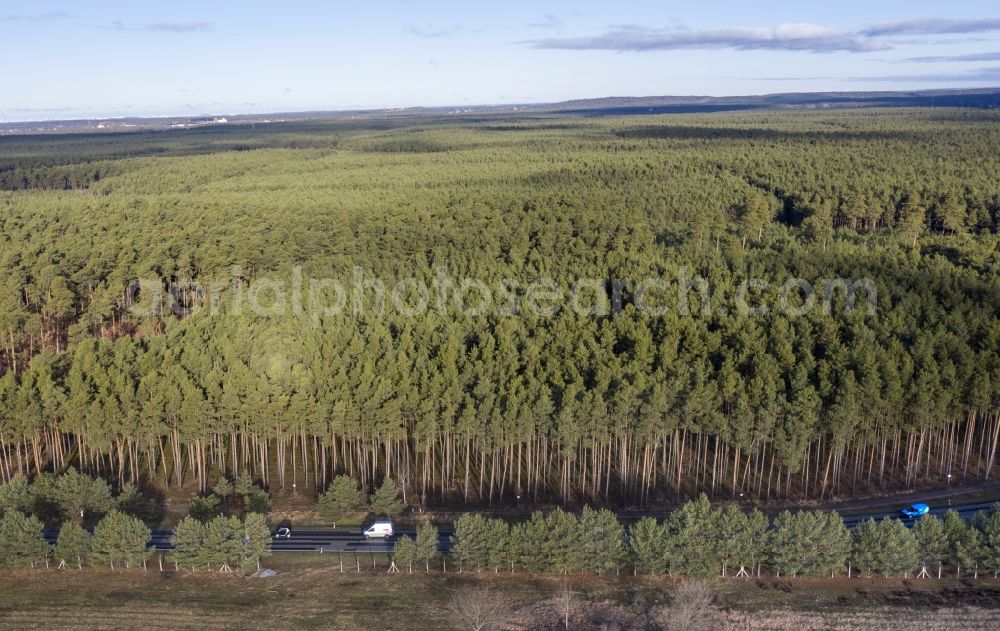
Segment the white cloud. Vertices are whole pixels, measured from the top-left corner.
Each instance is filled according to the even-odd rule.
[[[925,18],[883,23],[877,24],[861,31],[862,35],[873,37],[892,35],[932,34],[965,33],[982,32],[1000,30],[1000,18],[970,19]]]
[[[806,23],[786,23],[773,28],[736,27],[723,29],[699,30],[656,29],[634,25],[616,27],[602,34],[594,36],[551,38],[531,40],[526,42],[534,47],[544,49],[633,51],[637,52],[688,49],[783,50],[818,52],[846,51],[851,52],[866,52],[888,49],[888,45],[864,36]]]

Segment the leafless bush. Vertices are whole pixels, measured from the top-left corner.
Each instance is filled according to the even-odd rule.
[[[570,618],[574,605],[574,598],[576,594],[572,590],[568,582],[563,582],[559,590],[555,593],[554,601],[558,612],[563,619],[565,629],[570,629]]]
[[[511,599],[504,594],[485,587],[468,587],[457,590],[452,594],[447,606],[448,613],[452,620],[459,628],[471,631],[489,631],[500,628],[502,624],[510,618],[513,607]]]
[[[685,581],[671,595],[671,604],[667,607],[658,609],[653,613],[654,624],[664,631],[710,631],[718,628],[721,621],[720,612],[713,602],[713,593],[708,583],[701,581]]]

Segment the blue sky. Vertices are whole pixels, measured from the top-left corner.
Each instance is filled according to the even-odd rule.
[[[731,95],[797,91],[909,89],[1000,86],[1000,8],[990,9],[984,1],[918,2],[720,2],[708,0],[680,3],[576,0],[572,2],[442,2],[410,0],[354,1],[217,2],[176,0],[172,2],[4,0],[0,3],[0,55],[7,60],[0,97],[0,121],[135,115],[218,114],[430,105],[545,102],[577,98],[674,94]]]

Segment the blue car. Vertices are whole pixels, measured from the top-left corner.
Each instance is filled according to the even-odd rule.
[[[924,503],[915,503],[905,508],[900,511],[900,516],[906,519],[915,519],[927,514],[929,511],[929,506]]]

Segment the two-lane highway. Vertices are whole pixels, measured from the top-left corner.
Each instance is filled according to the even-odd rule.
[[[948,504],[932,506],[929,514],[935,515],[942,518],[948,510],[954,510],[964,519],[968,520],[972,518],[977,511],[984,510],[988,510],[994,506],[995,502],[983,503],[967,504],[952,506],[946,505]],[[901,519],[899,512],[895,512],[867,514],[861,515],[842,516],[845,524],[849,529],[853,529],[860,523],[868,519],[874,519],[878,521],[885,519]],[[903,519],[903,521],[909,525],[916,520],[910,519]]]
[[[288,538],[272,537],[272,552],[349,552],[382,553],[391,552],[397,538],[404,535],[416,537],[416,531],[398,531],[389,539],[367,539],[362,533],[362,529],[292,529],[292,535]],[[172,548],[170,541],[173,531],[161,529],[151,531],[150,548],[160,551],[166,551]],[[439,531],[438,548],[440,552],[448,552],[452,531]],[[43,530],[43,535],[48,542],[52,544],[56,542],[59,532],[58,528],[48,528]]]
[[[360,529],[341,529],[319,530],[293,528],[291,538],[275,538],[272,542],[272,551],[277,552],[366,552],[378,553],[391,552],[395,542],[401,536],[416,536],[416,531],[398,531],[388,539],[366,539]],[[448,552],[452,531],[439,531],[438,548],[439,552]]]
[[[339,552],[386,553],[391,551],[396,540],[401,536],[415,537],[415,531],[397,531],[394,536],[388,539],[367,539],[360,529],[347,528],[343,529],[300,529],[292,528],[290,538],[272,538],[272,552]],[[963,518],[969,520],[977,511],[990,509],[995,503],[976,503],[952,506],[938,505],[931,507],[930,514],[941,517],[950,509],[954,510]],[[886,519],[899,519],[899,512],[882,512],[858,515],[843,516],[844,524],[850,529],[856,528],[859,523],[868,519],[879,521]],[[160,529],[152,531],[150,548],[160,551],[171,550],[170,538],[174,532]],[[449,552],[451,530],[439,530],[438,547],[439,552]],[[51,543],[55,543],[59,530],[54,527],[43,531],[44,537]],[[913,520],[904,520],[910,526]]]

